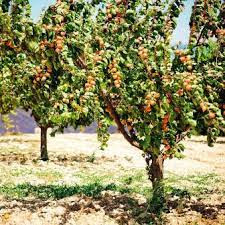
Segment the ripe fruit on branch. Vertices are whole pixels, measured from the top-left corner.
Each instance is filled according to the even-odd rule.
[[[38,82],[45,82],[47,79],[48,78],[51,76],[52,69],[49,67],[45,66],[46,62],[46,60],[42,60],[42,63],[41,61],[42,66],[36,66],[35,69],[36,74],[35,76],[35,80],[32,82],[35,84]]]
[[[216,115],[214,112],[210,112],[209,115],[209,119],[215,119]]]
[[[61,105],[59,103],[55,103],[54,108],[56,109]]]
[[[103,61],[102,60],[102,56],[98,55],[95,55],[93,59],[95,64],[96,63]]]
[[[68,102],[70,102],[68,98],[63,98],[62,102],[63,100],[63,103],[68,104],[70,103]]]
[[[178,49],[176,51],[175,49],[175,54],[179,56],[183,54],[182,53],[183,51]]]
[[[218,29],[217,28],[216,33],[222,36],[225,36],[225,29]]]
[[[163,119],[162,124],[162,130],[164,131],[168,131],[168,126],[167,128],[170,117],[169,114],[166,114]]]
[[[70,99],[74,99],[74,94],[70,94],[69,97]]]
[[[7,46],[10,48],[15,48],[15,47],[12,41],[6,41],[5,44]]]
[[[206,104],[207,103],[202,102],[200,103],[200,107],[202,111],[203,112],[204,112],[208,110],[208,108]]]
[[[93,75],[89,75],[87,79],[87,83],[85,85],[85,91],[90,91],[90,89],[92,89],[96,84],[95,77]]]
[[[146,105],[145,109],[152,109],[153,106],[156,105],[157,101],[160,97],[160,94],[157,92],[153,92],[155,91],[148,93],[145,98],[145,105]],[[147,110],[144,111],[146,112],[149,110],[145,111]]]
[[[122,82],[121,79],[121,74],[118,70],[117,67],[118,65],[115,59],[114,59],[110,65],[109,63],[109,72],[112,76],[114,80],[114,84],[116,88],[119,88],[120,87]]]
[[[100,48],[101,48],[101,49],[105,47],[104,41],[101,37],[97,36],[96,35],[95,39],[98,43]]]
[[[148,49],[147,49],[142,46],[140,48],[139,46],[138,53],[138,54],[142,61],[144,61],[145,63],[149,62],[147,61],[148,57]]]
[[[185,90],[189,92],[190,91],[192,90],[192,86],[188,84],[188,85],[185,86]]]
[[[179,89],[177,92],[177,93],[179,96],[183,96],[184,92],[183,89]]]
[[[106,5],[106,9],[109,9],[113,6],[111,5],[113,4],[109,3]]]
[[[122,0],[116,0],[116,4],[118,5],[122,3]]]
[[[145,106],[144,111],[146,113],[152,112],[150,111],[152,110],[151,106],[147,105],[149,106]]]
[[[56,47],[55,51],[58,53],[60,53],[61,52],[63,48],[63,44],[64,40],[63,41],[64,38],[60,36],[57,36],[55,42],[55,47]]]

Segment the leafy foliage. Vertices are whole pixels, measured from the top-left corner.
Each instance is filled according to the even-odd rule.
[[[66,54],[76,60],[79,53],[79,63],[70,66],[76,66],[86,79],[84,95],[94,95],[98,101],[96,105],[98,112],[93,114],[99,121],[99,130],[100,138],[104,143],[107,139],[106,130],[110,123],[110,120],[115,122],[123,135],[131,144],[154,156],[161,155],[165,158],[175,156],[184,149],[179,142],[197,126],[208,128],[208,139],[210,146],[225,124],[220,107],[220,102],[224,100],[221,95],[224,89],[221,81],[224,75],[224,66],[223,43],[224,37],[221,18],[224,5],[221,1],[196,1],[191,20],[191,34],[189,46],[184,50],[175,49],[170,43],[172,34],[176,26],[177,19],[184,5],[182,1],[103,1],[96,7],[95,2],[89,3],[82,1],[77,1],[72,4],[67,1],[58,1],[57,5],[60,10],[56,10],[55,20],[66,22],[66,35],[70,43],[74,43]],[[217,82],[212,78],[212,68],[216,68],[215,72],[219,78]],[[66,17],[59,13],[67,10],[71,11]],[[206,12],[202,15],[201,7],[206,8]],[[68,61],[64,60],[64,67],[68,67]],[[60,55],[65,55],[64,48]],[[73,52],[73,46],[78,48]],[[205,43],[200,44],[203,38]],[[91,110],[90,105],[86,109]],[[45,21],[53,21],[49,19]]]

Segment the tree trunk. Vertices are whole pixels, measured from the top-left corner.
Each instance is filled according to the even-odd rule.
[[[152,157],[152,162],[151,164],[149,173],[151,174],[151,179],[153,186],[153,190],[156,186],[157,188],[158,183],[162,182],[163,178],[163,163],[164,165],[163,158],[160,156],[156,157]]]
[[[163,180],[163,169],[164,161],[161,155],[157,156],[148,153],[147,155],[146,153],[146,159],[148,176],[151,182],[152,182],[153,190],[151,202],[151,207],[152,211],[156,213],[160,213],[163,209],[164,211],[165,201],[164,185]]]
[[[41,160],[46,161],[50,158],[48,158],[47,145],[47,133],[48,127],[42,126],[40,127],[41,131],[41,144],[40,148],[41,154]]]

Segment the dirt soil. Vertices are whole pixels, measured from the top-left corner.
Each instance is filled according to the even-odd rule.
[[[122,193],[117,191],[103,190],[99,196],[87,196],[82,193],[67,196],[58,199],[50,198],[42,199],[34,196],[18,197],[7,197],[4,192],[0,192],[0,225],[115,225],[123,224],[134,225],[155,224],[184,225],[188,224],[199,225],[225,225],[225,184],[215,183],[216,189],[212,186],[212,192],[207,194],[206,198],[191,196],[181,201],[176,196],[168,200],[169,209],[159,218],[148,210],[149,205],[145,196],[137,193]],[[39,153],[39,135],[27,135],[4,136],[0,137],[0,187],[11,185],[18,187],[26,182],[33,186],[62,185],[71,186],[77,184],[81,185],[94,177],[102,176],[107,181],[117,182],[118,178],[134,171],[144,171],[145,163],[140,151],[132,147],[124,140],[120,134],[113,134],[109,142],[109,147],[103,151],[99,150],[96,135],[92,134],[70,134],[58,135],[54,138],[48,137],[49,162],[38,161]],[[195,176],[205,174],[215,174],[219,179],[225,178],[225,138],[220,138],[213,148],[208,147],[203,136],[184,141],[186,147],[185,156],[183,160],[174,159],[166,161],[165,166],[166,177],[172,176]],[[150,189],[151,185],[147,181],[142,185]],[[216,192],[217,188],[220,192]]]

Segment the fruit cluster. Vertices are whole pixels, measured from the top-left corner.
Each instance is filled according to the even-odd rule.
[[[12,41],[6,41],[5,44],[7,46],[10,48],[15,48],[15,47]]]
[[[65,23],[60,23],[62,24],[58,24],[53,27],[53,26],[49,24],[50,25],[44,24],[41,26],[47,31],[53,31],[57,34],[62,34],[60,35],[64,36],[65,31],[63,31],[63,26],[64,28]],[[64,17],[62,17],[61,20],[64,20]]]
[[[94,58],[94,63],[97,63],[102,61],[103,59],[102,55],[104,54],[104,50],[99,50],[101,51],[96,52],[96,55],[95,53],[93,60]]]
[[[44,50],[46,47],[47,45],[48,47],[49,43],[47,40],[44,40],[40,42],[40,49]]]
[[[123,3],[123,0],[116,0],[116,2],[117,6],[112,6],[114,5],[110,3],[108,4],[107,4],[106,8],[107,20],[112,20],[113,18],[114,16],[115,18],[115,22],[121,24],[124,22],[123,14],[122,14],[120,9],[121,8],[117,7]]]
[[[157,100],[160,98],[160,94],[157,92],[152,92],[148,94],[147,94],[145,98],[145,111],[146,113],[151,112],[153,106],[156,105]]]
[[[203,113],[204,112],[205,112],[209,110],[209,107],[207,102],[202,102],[200,103],[200,107]],[[208,116],[209,119],[211,120],[216,118],[216,113],[212,111],[209,111]]]
[[[225,36],[225,29],[218,29],[217,28],[216,33],[222,36]]]
[[[146,64],[148,63],[148,49],[147,49],[142,46],[141,45],[138,49],[138,54],[142,61]]]
[[[87,81],[87,83],[85,85],[85,89],[86,91],[90,91],[96,84],[95,77],[93,75],[89,75]]]
[[[162,122],[162,130],[166,132],[168,131],[168,125],[170,117],[170,115],[168,114],[166,114],[163,119]]]
[[[51,42],[47,40],[46,39],[40,42],[40,49],[45,50],[46,47],[55,48],[55,50],[58,54],[59,53],[61,52],[63,48],[63,44],[66,33],[63,29],[64,24],[59,25],[59,24],[56,25],[54,29],[49,25],[45,24],[44,23],[43,27],[45,30],[49,30],[50,31],[54,30],[54,31],[57,35],[55,39]]]
[[[55,42],[55,50],[58,54],[59,53],[62,51],[63,45],[63,39],[65,39],[61,36],[57,36]]]
[[[186,65],[188,70],[191,71],[193,68],[193,63],[190,55],[187,55],[189,54],[185,51],[181,50],[176,50],[175,53],[179,58],[180,61],[185,65]]]
[[[192,85],[195,81],[196,80],[196,76],[192,74],[188,73],[184,75],[188,78],[184,79],[183,86],[185,91],[186,89],[187,92],[191,91],[193,87],[192,86]]]
[[[210,111],[208,117],[209,115],[209,119],[211,119],[211,120],[216,118],[216,114],[215,113],[211,111],[211,113]]]
[[[0,46],[4,45],[8,47],[14,49],[12,48],[16,48],[15,47],[14,43],[10,40],[4,40],[0,38]]]
[[[74,94],[65,94],[63,100],[62,98],[63,103],[68,104],[72,101],[74,100]]]
[[[120,88],[122,82],[121,79],[121,75],[119,71],[118,70],[118,65],[116,61],[117,60],[113,60],[111,64],[109,64],[109,72],[112,76],[114,80],[114,84],[116,88]]]
[[[74,99],[74,94],[71,93],[71,94],[64,93],[62,101],[64,104],[70,104]],[[57,101],[54,105],[55,110],[56,109],[60,107],[60,103],[58,102]]]
[[[52,72],[52,68],[48,66],[48,67],[44,65],[45,61],[44,63],[43,61],[42,66],[36,66],[35,68],[36,76],[35,74],[35,79],[33,81],[34,84],[37,84],[39,82],[43,82],[47,80],[47,78],[49,78],[50,77]]]
[[[95,39],[98,43],[100,48],[102,49],[106,46],[105,45],[103,38],[99,37],[100,36],[96,36]]]
[[[200,103],[200,107],[202,111],[202,112],[206,112],[208,109],[208,104],[206,102],[202,102]]]

